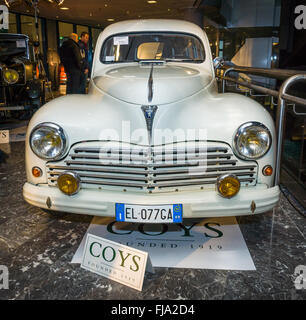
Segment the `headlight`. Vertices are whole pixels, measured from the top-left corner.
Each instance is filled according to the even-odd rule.
[[[19,77],[19,75],[17,71],[12,69],[5,69],[3,72],[3,77],[6,83],[10,84],[14,84],[18,81]]]
[[[243,159],[251,160],[260,158],[264,156],[268,152],[271,145],[272,140],[270,130],[262,124],[258,122],[248,122],[239,127],[234,137],[234,149],[237,156]]]
[[[39,157],[45,160],[55,160],[61,158],[65,154],[67,146],[67,139],[65,134],[62,128],[55,124],[51,123],[42,123],[34,128],[31,133],[30,138],[30,145],[33,152]]]

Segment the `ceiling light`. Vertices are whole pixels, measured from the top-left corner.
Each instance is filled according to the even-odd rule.
[[[7,7],[9,7],[17,5],[21,5],[22,3],[22,1],[20,0],[5,0],[5,3]]]
[[[155,0],[148,0],[147,3],[151,4],[155,4],[158,2]]]
[[[112,18],[108,18],[110,19],[107,19],[107,21],[112,22],[116,20]]]
[[[69,10],[69,8],[67,7],[60,7],[61,10]]]

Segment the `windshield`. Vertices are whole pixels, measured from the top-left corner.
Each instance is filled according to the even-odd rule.
[[[17,39],[11,40],[5,39],[7,40],[0,40],[0,57],[11,55],[18,55],[27,56],[27,47],[26,40],[22,39]]]
[[[156,60],[175,61],[197,63],[202,63],[205,59],[205,54],[203,46],[200,40],[195,36],[186,34],[164,33],[151,33],[121,34],[110,37],[105,41],[101,51],[101,61],[104,63],[135,62],[146,60]]]

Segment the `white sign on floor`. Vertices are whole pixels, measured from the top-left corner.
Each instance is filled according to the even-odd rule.
[[[9,134],[9,130],[0,130],[0,144],[5,144],[10,142],[9,139],[10,141],[9,137],[10,138]]]
[[[148,252],[154,268],[155,267],[192,268],[201,269],[244,270],[256,270],[255,266],[249,252],[235,217],[215,218],[207,218],[191,224],[160,224],[156,225],[138,224],[133,224],[122,222],[117,222],[112,218],[95,217],[88,229],[79,247],[72,260],[72,263],[81,263],[86,237],[88,233],[144,251]]]
[[[81,267],[87,270],[126,285],[140,291],[142,290],[145,271],[146,269],[152,272],[152,266],[147,252],[143,251],[108,240],[88,233],[87,236],[82,259]]]

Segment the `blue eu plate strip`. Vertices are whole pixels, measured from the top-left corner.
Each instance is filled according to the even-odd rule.
[[[183,209],[182,204],[174,204],[173,207],[173,222],[175,223],[182,222],[183,213]]]
[[[124,212],[125,210],[125,206],[124,204],[116,203],[116,211],[115,209],[116,215],[116,220],[119,221],[125,221],[125,216]]]

